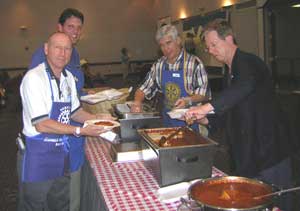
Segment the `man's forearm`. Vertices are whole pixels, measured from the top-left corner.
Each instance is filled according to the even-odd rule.
[[[97,115],[89,113],[85,111],[82,108],[77,111],[71,116],[72,120],[76,121],[77,122],[84,123],[86,120],[97,119]]]
[[[53,120],[52,119],[48,119],[40,122],[35,125],[37,131],[41,133],[59,134],[73,134],[75,130],[75,127],[70,125],[61,123]]]
[[[134,102],[137,102],[142,103],[145,97],[145,95],[143,91],[139,89],[137,89],[135,93],[134,100]]]
[[[202,102],[207,101],[210,99],[206,96],[195,94],[196,95],[192,95],[186,98],[190,98],[192,104],[193,103],[198,103]]]

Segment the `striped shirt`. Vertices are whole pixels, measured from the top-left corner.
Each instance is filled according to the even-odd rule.
[[[210,89],[208,85],[208,78],[203,64],[201,60],[197,57],[193,55],[186,53],[186,73],[185,77],[187,81],[185,82],[187,91],[191,96],[195,94],[204,96],[211,97],[211,93]],[[149,100],[155,96],[157,92],[162,92],[161,77],[161,72],[164,66],[166,67],[166,71],[177,71],[182,69],[182,58],[184,55],[184,51],[182,50],[176,60],[174,64],[169,64],[165,56],[161,57],[157,62],[153,64],[150,71],[147,75],[145,79],[139,89],[143,91],[145,95],[145,98]]]

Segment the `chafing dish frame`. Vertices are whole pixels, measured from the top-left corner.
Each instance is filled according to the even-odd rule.
[[[204,138],[207,142],[206,144],[192,145],[185,146],[167,147],[160,147],[148,136],[147,131],[154,130],[158,130],[169,129],[171,128],[153,128],[149,129],[139,129],[138,132],[143,138],[142,145],[145,150],[143,150],[143,159],[146,165],[152,172],[160,187],[162,187],[174,184],[185,181],[190,181],[196,179],[200,179],[207,178],[211,177],[214,157],[217,147],[218,143],[217,143],[209,138],[199,135]]]

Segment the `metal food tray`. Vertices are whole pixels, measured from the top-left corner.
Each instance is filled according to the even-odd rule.
[[[145,164],[152,172],[160,187],[162,187],[186,181],[190,181],[196,179],[201,179],[211,177],[214,157],[216,150],[217,143],[210,139],[199,134],[206,142],[202,144],[182,146],[160,147],[155,140],[159,140],[162,135],[167,136],[169,134],[161,134],[161,131],[173,132],[175,128],[153,128],[149,129],[139,129],[138,132],[143,138],[142,145],[144,149],[142,153]]]
[[[173,133],[180,128],[178,127],[175,127],[171,128],[157,128],[143,129],[139,129],[138,132],[149,144],[152,147],[156,149],[173,148],[179,147],[180,148],[185,147],[183,148],[190,147],[194,147],[199,145],[204,146],[206,145],[217,144],[217,143],[207,137],[201,136],[203,135],[197,134],[197,135],[199,138],[200,139],[198,143],[193,145],[175,146],[159,146],[159,141],[163,136],[166,137]]]
[[[152,111],[154,110],[149,106],[145,104],[142,105],[142,112],[136,113],[130,111],[130,104],[128,103],[124,103],[126,104],[118,104],[114,105],[114,109],[118,116],[119,115],[121,118],[126,119],[132,119],[147,118],[155,116],[157,116],[160,114],[156,111]]]

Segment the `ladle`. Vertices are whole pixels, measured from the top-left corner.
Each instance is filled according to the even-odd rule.
[[[181,131],[183,131],[187,128],[191,128],[190,127],[194,122],[197,119],[193,118],[192,119],[186,120],[184,121],[186,121],[186,125],[184,126],[179,127],[179,128],[167,137],[163,136],[161,138],[159,142],[159,146],[164,146],[167,141],[174,137],[176,135]]]
[[[258,196],[254,196],[253,199],[259,199],[267,197],[276,195],[280,195],[284,193],[295,191],[300,190],[300,186],[298,187],[296,187],[282,190],[274,192],[271,193]]]
[[[175,136],[181,131],[185,131],[183,130],[189,126],[187,125],[185,126],[183,126],[179,128],[171,134],[168,136],[167,137],[163,136],[161,138],[159,142],[160,147],[161,146],[164,146],[166,142]]]

